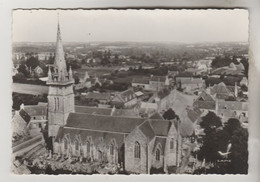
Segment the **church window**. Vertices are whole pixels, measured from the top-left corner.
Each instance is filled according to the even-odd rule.
[[[90,142],[88,140],[86,145],[87,149],[87,154],[90,154]]]
[[[54,110],[56,111],[56,98],[54,98],[54,108],[55,106]]]
[[[174,140],[172,138],[170,141],[170,149],[173,149],[174,147]]]
[[[59,110],[59,98],[57,98],[57,110]]]
[[[79,144],[78,140],[75,140],[75,150],[77,150],[78,152],[79,148]]]
[[[111,144],[110,147],[110,155],[114,155],[114,144]]]
[[[156,150],[156,160],[159,161],[160,161],[160,149],[158,147]]]
[[[135,142],[134,155],[135,158],[140,158],[140,146],[139,142]]]
[[[64,141],[64,149],[67,150],[68,148],[68,142],[66,138]]]

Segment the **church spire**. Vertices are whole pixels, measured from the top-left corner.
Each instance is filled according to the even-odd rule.
[[[67,72],[66,62],[64,56],[64,52],[62,42],[60,28],[59,20],[58,22],[57,31],[57,37],[56,46],[55,57],[54,66],[56,74],[58,74],[58,80],[61,81],[66,81],[66,77],[68,73]]]

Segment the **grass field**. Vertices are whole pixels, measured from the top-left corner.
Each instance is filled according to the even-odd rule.
[[[48,94],[48,86],[44,86],[38,85],[27,84],[13,83],[12,86],[12,91],[18,93],[26,94],[37,95]]]

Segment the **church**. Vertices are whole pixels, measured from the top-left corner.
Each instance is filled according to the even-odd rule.
[[[165,120],[161,118],[143,118],[130,115],[113,115],[115,108],[111,109],[111,113],[104,114],[101,112],[97,114],[96,112],[90,113],[88,107],[78,110],[74,103],[73,83],[74,85],[73,73],[71,68],[67,69],[62,42],[60,28],[58,23],[55,59],[53,69],[49,68],[47,85],[49,86],[48,101],[48,134],[53,140],[53,152],[63,156],[84,158],[90,161],[106,162],[116,164],[118,163],[123,166],[124,170],[130,173],[143,174],[149,174],[151,168],[162,169],[167,174],[169,167],[178,167],[181,161],[181,146],[182,138],[178,131],[178,121],[174,120]]]

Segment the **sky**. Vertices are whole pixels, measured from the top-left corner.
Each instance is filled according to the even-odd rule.
[[[56,42],[57,23],[59,18],[63,42],[80,42],[121,41],[144,42],[181,42],[186,43],[209,42],[248,42],[248,29],[249,23],[247,10],[241,10],[238,9],[234,10],[13,10],[13,31],[12,37],[14,42]]]

